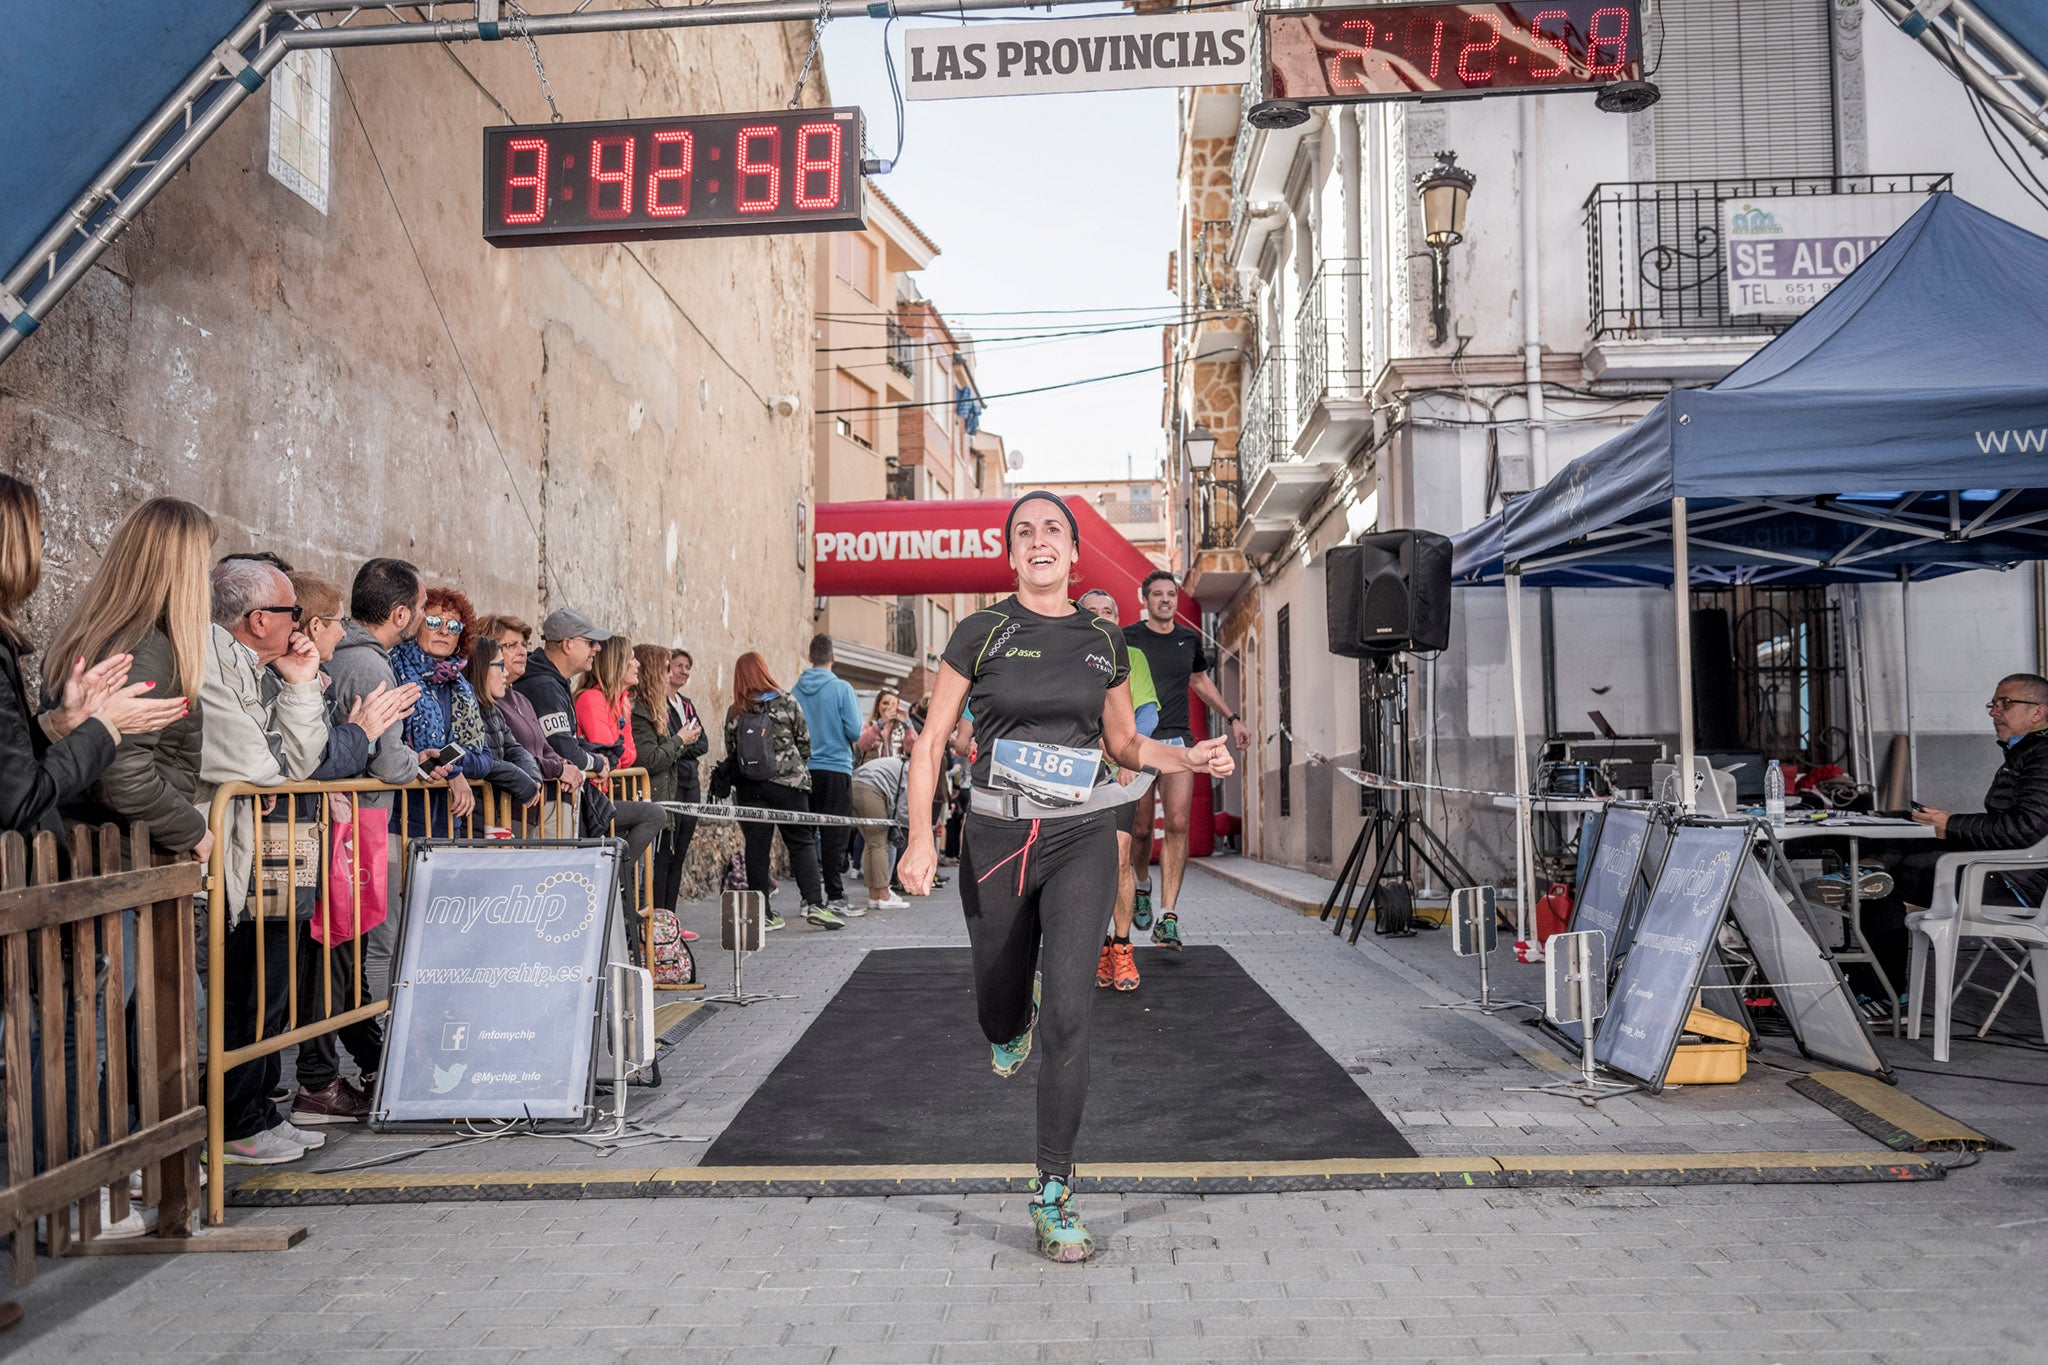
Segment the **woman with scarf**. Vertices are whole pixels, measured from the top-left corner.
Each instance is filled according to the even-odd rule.
[[[439,587],[426,591],[419,635],[392,648],[389,660],[398,685],[417,684],[420,697],[403,730],[405,744],[419,755],[423,771],[440,765],[430,761],[440,750],[457,743],[464,751],[450,775],[448,798],[433,797],[422,833],[452,837],[458,833],[444,811],[460,821],[473,809],[474,799],[467,782],[488,779],[494,762],[480,704],[465,675],[468,660],[461,649],[465,632],[476,620],[470,601],[459,589]]]

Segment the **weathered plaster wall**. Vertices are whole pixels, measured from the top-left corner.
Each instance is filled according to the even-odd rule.
[[[146,495],[186,496],[217,513],[225,548],[262,547],[345,581],[365,557],[397,553],[464,587],[481,609],[537,614],[571,604],[635,638],[687,643],[699,662],[693,692],[707,711],[723,707],[734,656],[755,647],[793,676],[810,626],[808,575],[798,561],[810,466],[806,422],[767,411],[768,394],[810,394],[811,240],[799,236],[497,252],[479,238],[481,127],[548,117],[525,48],[510,43],[359,51],[339,56],[332,88],[332,190],[324,216],[267,175],[268,94],[252,98],[0,375],[0,466],[40,483],[47,503],[50,570],[31,622],[43,634],[93,568],[115,521]],[[807,34],[773,26],[554,40],[543,53],[569,119],[780,107]]]

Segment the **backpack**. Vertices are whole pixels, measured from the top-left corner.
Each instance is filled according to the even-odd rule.
[[[740,776],[755,781],[772,781],[776,779],[780,766],[777,759],[774,732],[775,720],[766,708],[738,716],[736,723],[735,751]]]
[[[654,909],[652,917],[652,968],[656,988],[678,988],[695,984],[696,974],[694,959],[688,945],[680,936],[680,925],[674,910]]]

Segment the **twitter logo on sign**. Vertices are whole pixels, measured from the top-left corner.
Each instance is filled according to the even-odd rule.
[[[457,1063],[451,1067],[434,1066],[433,1071],[433,1094],[445,1094],[455,1089],[459,1084],[468,1069],[466,1063]]]

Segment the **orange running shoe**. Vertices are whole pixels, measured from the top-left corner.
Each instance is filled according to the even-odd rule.
[[[1105,942],[1099,955],[1096,983],[1099,988],[1108,988],[1112,985],[1114,977],[1114,957],[1112,944]]]
[[[1113,945],[1108,949],[1112,971],[1112,983],[1118,991],[1134,991],[1140,986],[1140,977],[1135,965],[1132,945],[1127,942]]]

